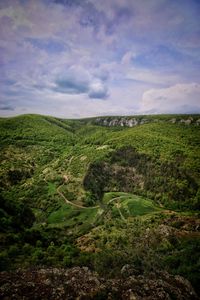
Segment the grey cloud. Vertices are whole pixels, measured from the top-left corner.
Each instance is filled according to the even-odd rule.
[[[7,111],[12,111],[16,108],[10,105],[0,105],[0,110]]]
[[[55,81],[56,87],[53,89],[55,90],[62,93],[71,94],[78,94],[87,93],[89,89],[90,79],[90,74],[82,67],[78,65],[74,65],[67,69],[68,70],[63,70],[61,74],[58,75]]]
[[[72,66],[64,75],[62,74],[58,76],[55,81],[55,85],[53,88],[53,90],[60,93],[71,94],[87,94],[89,98],[96,99],[106,99],[108,96],[108,90],[104,83],[100,78],[92,76],[88,71],[79,66]]]
[[[60,79],[56,81],[56,85],[58,85],[53,89],[56,91],[63,93],[72,94],[76,94],[87,93],[88,91],[88,86],[87,82],[82,82],[76,81],[71,78],[72,79],[68,78],[70,79]]]
[[[90,98],[95,99],[104,99],[108,98],[108,94],[107,92],[102,90],[103,91],[90,91],[89,94],[88,94]]]
[[[93,74],[95,74],[93,75],[103,81],[107,81],[109,79],[110,75],[108,71],[103,69],[96,69]]]

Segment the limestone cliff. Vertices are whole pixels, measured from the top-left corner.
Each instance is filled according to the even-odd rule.
[[[148,123],[152,123],[165,122],[174,124],[195,125],[200,125],[200,120],[199,116],[195,115],[196,116],[187,116],[183,115],[185,116],[180,116],[176,117],[172,116],[166,117],[165,118],[157,116],[146,116],[148,117],[142,116],[134,116],[130,117],[130,116],[104,117],[99,117],[92,119],[92,123],[103,126],[109,126],[109,127],[113,126],[128,127],[132,127]]]

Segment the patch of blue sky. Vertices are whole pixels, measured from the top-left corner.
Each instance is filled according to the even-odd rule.
[[[7,79],[2,82],[6,85],[4,86],[12,86],[17,82],[15,80],[11,79]]]
[[[87,1],[83,0],[52,0],[54,1],[50,0],[45,0],[49,2],[54,2],[54,3],[66,6],[77,6],[81,5]]]
[[[61,41],[53,39],[54,38],[47,39],[31,38],[27,38],[27,42],[28,40],[33,46],[45,51],[50,54],[55,54],[63,52],[67,50],[68,50],[68,46]]]
[[[97,11],[93,4],[91,3],[85,3],[84,8],[82,11],[80,18],[79,24],[84,27],[91,27],[96,33],[101,28],[99,27],[103,24],[106,25],[106,19],[104,13]]]
[[[181,63],[187,59],[187,57],[182,53],[172,48],[168,47],[164,45],[160,45],[156,47],[155,47],[149,51],[143,53],[138,55],[132,59],[133,64],[138,67],[143,68],[152,68],[157,69],[161,67],[163,68],[164,67],[168,68]]]

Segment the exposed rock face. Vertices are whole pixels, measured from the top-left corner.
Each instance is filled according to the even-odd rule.
[[[193,119],[194,118],[190,118],[188,119],[181,119],[180,123],[184,123],[186,125],[190,125],[192,123]]]
[[[95,123],[100,125],[107,126],[111,127],[112,126],[131,127],[135,126],[137,125],[146,123],[147,121],[146,119],[142,119],[140,120],[136,118],[117,117],[110,120],[109,118],[97,118],[95,121]]]
[[[196,122],[197,125],[200,125],[200,120],[199,118]]]
[[[0,272],[0,279],[1,284],[0,291],[0,298],[3,299],[55,299],[83,299],[110,299],[138,300],[147,299],[145,300],[167,299],[194,300],[198,299],[190,283],[185,279],[180,276],[172,276],[165,272],[156,274],[152,273],[149,276],[135,275],[134,271],[130,277],[130,272],[126,272],[128,277],[123,276],[121,279],[105,279],[98,276],[95,272],[91,272],[87,267],[73,267],[75,268],[65,270],[56,268],[50,269],[28,270],[22,270],[20,269],[14,272]],[[127,265],[124,269],[127,269]]]
[[[98,125],[112,127],[112,126],[129,127],[133,127],[137,125],[141,125],[146,123],[159,122],[165,122],[174,124],[176,123],[188,125],[194,124],[195,125],[199,125],[200,123],[200,119],[195,119],[192,117],[185,117],[180,119],[173,117],[175,118],[171,118],[164,120],[160,120],[155,118],[151,118],[139,117],[135,116],[137,117],[112,117],[114,118],[108,117],[102,117],[96,118],[93,122]]]

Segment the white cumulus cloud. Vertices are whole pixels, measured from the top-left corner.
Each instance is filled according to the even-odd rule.
[[[108,92],[107,88],[104,84],[104,83],[98,80],[97,80],[93,82],[92,82],[90,86],[89,92],[88,94],[90,98],[103,99],[108,97]]]
[[[178,84],[174,85],[167,88],[155,89],[151,89],[144,92],[143,95],[141,105],[141,109],[140,109],[142,113],[200,113],[200,84],[196,83],[182,84]]]

